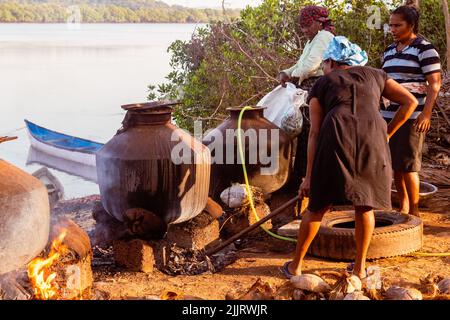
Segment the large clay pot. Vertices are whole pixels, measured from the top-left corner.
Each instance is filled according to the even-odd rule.
[[[0,274],[8,273],[23,267],[30,261],[40,254],[47,244],[49,235],[50,223],[50,212],[48,195],[46,187],[36,178],[28,174],[14,166],[0,159],[0,270]]]
[[[205,207],[207,202],[210,176],[210,150],[200,142],[171,123],[172,104],[154,103],[150,103],[122,106],[128,112],[123,123],[123,127],[97,154],[97,171],[102,203],[106,211],[117,219],[126,222],[130,218],[127,214],[131,209],[140,208],[149,211],[154,214],[150,219],[156,224],[180,223],[191,219],[198,215]],[[179,161],[179,154],[186,156],[187,163],[177,163],[172,160]],[[159,217],[162,221],[156,221],[154,217]],[[185,152],[178,152],[182,148]]]
[[[249,183],[253,186],[260,187],[264,193],[269,194],[279,190],[287,182],[290,170],[291,158],[291,140],[286,133],[263,116],[264,108],[256,107],[254,109],[245,111],[242,119],[241,128],[243,132],[242,137],[244,141],[243,145],[245,149],[245,160]],[[242,108],[227,108],[230,113],[230,117],[204,137],[203,143],[210,148],[213,160],[211,170],[210,197],[219,202],[221,192],[233,183],[244,183],[243,168],[240,159],[237,138],[238,118]],[[266,164],[269,158],[273,162]]]

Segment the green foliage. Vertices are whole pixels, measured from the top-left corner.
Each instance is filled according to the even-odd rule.
[[[441,0],[422,0],[420,4],[420,8],[421,20],[419,32],[427,38],[437,49],[440,54],[441,58],[445,65],[449,63],[446,59],[446,42],[445,23]]]
[[[67,10],[69,6],[76,5],[80,8],[82,21],[86,23],[96,23],[100,22],[115,23],[179,23],[212,22],[222,20],[226,17],[222,10],[200,9],[195,9],[178,6],[169,6],[163,2],[150,0],[35,0],[27,0],[22,1],[0,0],[0,22],[59,23],[64,23],[71,13]],[[226,14],[232,17],[237,17],[239,14],[239,10],[229,10]]]
[[[204,129],[215,126],[227,116],[226,108],[234,106],[256,104],[259,99],[277,85],[276,76],[280,70],[291,66],[297,61],[305,42],[297,28],[298,14],[300,8],[313,2],[306,0],[266,0],[259,6],[254,8],[248,7],[242,11],[239,18],[224,22],[213,23],[198,32],[187,42],[177,41],[168,49],[172,55],[171,66],[173,71],[167,76],[167,84],[149,87],[149,100],[163,97],[182,100],[183,105],[176,108],[174,115],[179,126],[192,131],[194,120],[202,120]],[[378,0],[347,0],[343,1],[325,0],[321,4],[327,6],[335,23],[337,34],[346,36],[368,52],[371,66],[380,67],[382,52],[392,41],[391,36],[383,31],[383,25],[389,23],[389,12],[403,1],[397,0],[384,1]],[[421,23],[422,34],[437,46],[443,59],[445,55],[445,37],[444,20],[440,0],[421,0]],[[381,26],[377,29],[371,29],[367,23],[373,11],[368,10],[371,5],[380,6]]]

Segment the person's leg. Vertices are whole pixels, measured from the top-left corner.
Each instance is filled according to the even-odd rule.
[[[414,215],[420,217],[419,208],[419,199],[420,185],[420,181],[418,172],[404,172],[403,175],[405,183],[409,201],[409,209],[408,213],[412,215]]]
[[[320,227],[321,222],[324,215],[326,213],[330,210],[330,205],[324,209],[318,212],[312,212],[308,210],[302,219],[299,231],[298,236],[297,244],[295,254],[293,261],[288,265],[288,270],[291,274],[296,275],[300,275],[302,267],[303,260],[309,248]]]
[[[399,204],[399,212],[404,213],[408,213],[409,211],[409,201],[408,194],[404,178],[404,172],[398,171],[394,171],[394,177],[397,193]]]
[[[362,278],[366,277],[366,259],[368,250],[375,226],[375,222],[374,213],[371,207],[355,207],[355,227],[356,253],[355,265],[354,266],[353,273],[359,277]]]

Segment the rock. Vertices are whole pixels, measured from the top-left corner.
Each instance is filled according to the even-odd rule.
[[[423,298],[422,294],[419,290],[411,288],[404,288],[396,286],[391,286],[386,292],[386,296],[388,300],[423,300]]]
[[[450,278],[446,278],[444,279],[438,283],[438,289],[441,294],[450,294]]]
[[[215,219],[216,219],[220,218],[223,214],[223,210],[221,206],[211,198],[208,198],[208,200],[205,209],[203,210],[207,212]]]
[[[293,285],[298,289],[304,290],[316,293],[323,293],[331,291],[331,287],[320,277],[316,275],[312,274],[303,274],[301,275],[292,277],[290,280]]]
[[[301,220],[295,220],[293,221],[280,227],[277,232],[280,236],[291,237],[297,238],[299,230],[301,224]]]
[[[365,296],[363,292],[359,291],[355,291],[355,292],[350,293],[345,296],[343,300],[371,300],[371,299]]]
[[[169,226],[165,241],[169,243],[174,243],[179,247],[192,250],[202,250],[211,243],[220,238],[219,227],[219,222],[208,213],[204,211],[192,220],[179,224],[173,224]]]
[[[114,257],[116,264],[120,266],[125,268],[129,271],[150,273],[153,272],[155,263],[154,249],[148,242],[141,240],[136,239],[129,241],[121,240],[117,240],[113,242],[114,253]]]

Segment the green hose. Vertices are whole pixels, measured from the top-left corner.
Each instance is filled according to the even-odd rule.
[[[238,140],[239,154],[241,159],[246,188],[248,194],[250,205],[256,221],[260,220],[258,216],[254,205],[252,192],[251,191],[248,178],[246,167],[244,154],[243,149],[242,137],[241,132],[241,124],[243,115],[245,111],[250,110],[254,110],[254,108],[247,106],[242,109],[239,116],[238,121]],[[271,236],[277,239],[296,243],[297,239],[286,237],[281,236],[272,232],[266,228],[262,224],[261,227],[262,229]]]
[[[409,256],[426,257],[450,257],[450,252],[444,253],[427,253],[417,252],[409,255]]]

